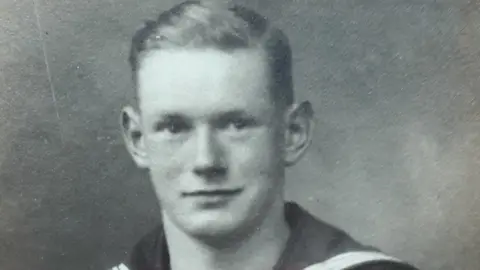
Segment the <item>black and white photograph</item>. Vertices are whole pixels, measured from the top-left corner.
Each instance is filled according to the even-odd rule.
[[[0,0],[0,270],[422,270],[480,270],[480,0],[141,0]]]

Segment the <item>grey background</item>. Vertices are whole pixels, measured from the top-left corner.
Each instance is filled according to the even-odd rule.
[[[350,1],[278,0],[274,1],[246,0],[237,2],[256,8],[284,29],[291,38],[295,63],[295,84],[299,99],[311,99],[317,115],[316,134],[310,152],[302,162],[288,173],[288,198],[297,200],[318,216],[352,233],[356,238],[416,264],[424,269],[461,269],[474,270],[480,268],[480,67],[480,3],[476,1],[442,0],[364,0]],[[135,169],[121,143],[117,127],[119,108],[132,93],[126,58],[131,34],[144,20],[180,1],[152,0],[139,1],[117,0],[0,0],[0,270],[103,269],[121,260],[134,242],[158,221],[158,208],[146,174]]]

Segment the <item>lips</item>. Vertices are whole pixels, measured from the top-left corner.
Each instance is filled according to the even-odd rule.
[[[227,196],[231,196],[239,194],[243,189],[241,188],[238,188],[234,189],[224,189],[204,190],[199,190],[188,192],[183,192],[182,195],[188,197],[208,197]]]

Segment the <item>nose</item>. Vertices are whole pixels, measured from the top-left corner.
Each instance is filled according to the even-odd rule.
[[[223,151],[220,143],[217,139],[214,133],[211,129],[206,127],[199,130],[197,134],[197,149],[194,164],[194,172],[195,174],[204,178],[216,178],[225,174],[226,173],[226,169],[223,158]]]

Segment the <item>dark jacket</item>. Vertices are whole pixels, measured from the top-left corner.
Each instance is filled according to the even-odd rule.
[[[339,255],[354,251],[376,252],[379,253],[377,249],[360,244],[344,232],[332,226],[317,219],[296,203],[289,202],[285,204],[285,215],[291,230],[291,234],[284,251],[273,270],[301,270],[313,265],[324,262]],[[147,270],[170,270],[169,263],[169,257],[163,232],[162,226],[159,226],[141,239],[135,246],[128,261],[124,264],[127,268],[114,268],[112,269]],[[361,263],[352,267],[342,268],[346,270],[415,270],[417,269],[403,262],[380,259],[375,259],[368,262]]]

